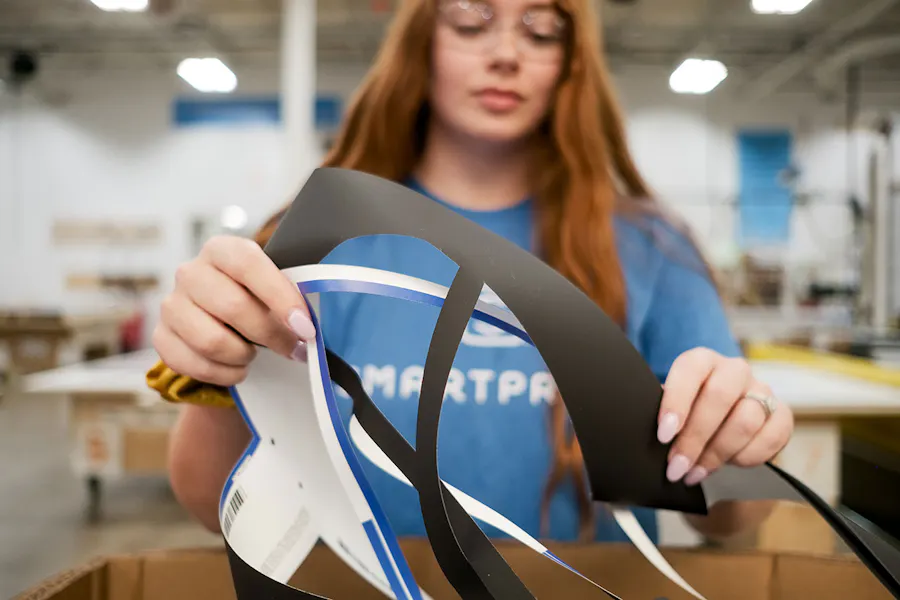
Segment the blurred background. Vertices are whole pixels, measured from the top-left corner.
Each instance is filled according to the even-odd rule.
[[[6,597],[57,571],[100,554],[156,548],[220,544],[220,537],[202,532],[175,503],[165,483],[166,440],[175,412],[143,388],[143,371],[154,362],[148,347],[160,300],[170,286],[174,269],[217,232],[248,234],[294,194],[326,151],[393,15],[392,0],[5,0],[0,7],[0,476],[0,597]],[[660,197],[689,221],[701,246],[718,271],[734,327],[759,371],[798,415],[797,435],[782,460],[825,498],[863,521],[900,536],[900,440],[900,130],[900,0],[598,0],[607,48],[639,165]],[[785,511],[751,542],[759,548],[841,553],[842,547],[815,515]],[[672,518],[663,529],[664,544],[689,545],[702,543]]]

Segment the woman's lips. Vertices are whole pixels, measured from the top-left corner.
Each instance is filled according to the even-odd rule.
[[[523,97],[519,94],[515,92],[491,88],[488,88],[479,92],[476,94],[482,107],[492,112],[508,112],[515,109],[523,101]]]

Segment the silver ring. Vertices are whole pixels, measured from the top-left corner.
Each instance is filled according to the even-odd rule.
[[[770,395],[768,396],[751,392],[747,392],[744,397],[758,402],[762,407],[765,412],[767,420],[773,415],[776,409],[776,399]]]

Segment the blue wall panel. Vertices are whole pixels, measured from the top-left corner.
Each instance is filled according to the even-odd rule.
[[[281,112],[278,98],[236,99],[191,99],[176,99],[173,105],[173,122],[178,127],[202,125],[278,125],[281,121]]]
[[[790,221],[793,203],[792,191],[782,180],[783,175],[792,165],[792,134],[788,131],[774,131],[743,131],[738,134],[739,176],[739,208],[740,224],[739,239],[744,246],[787,242],[790,232]]]
[[[279,97],[243,98],[192,98],[177,98],[172,104],[172,122],[177,127],[184,127],[202,125],[280,125],[282,121],[281,105]],[[321,131],[331,131],[339,126],[343,116],[343,103],[339,96],[323,95],[315,98],[315,128]]]
[[[338,128],[342,120],[343,114],[343,103],[341,98],[337,96],[317,96],[315,100],[315,125],[317,130],[324,131],[329,131]]]

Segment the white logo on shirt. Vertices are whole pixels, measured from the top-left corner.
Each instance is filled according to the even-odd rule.
[[[487,348],[509,348],[522,346],[527,344],[523,340],[492,325],[479,321],[471,320],[463,335],[462,344],[472,347]],[[491,305],[506,308],[506,306],[495,292],[485,285],[480,296],[479,300]]]
[[[454,367],[450,372],[445,390],[444,398],[461,405],[471,401],[478,405],[484,405],[493,397],[501,407],[515,401],[524,401],[535,407],[554,403],[556,389],[550,373],[546,371],[537,371],[530,374],[513,369],[498,372],[492,369],[474,368],[465,371]],[[393,365],[382,365],[366,364],[361,369],[356,366],[351,366],[361,377],[364,389],[370,397],[378,395],[388,400],[396,399],[407,400],[419,396],[424,369],[421,365],[411,365],[401,370]],[[343,391],[337,388],[339,395],[348,397]]]

